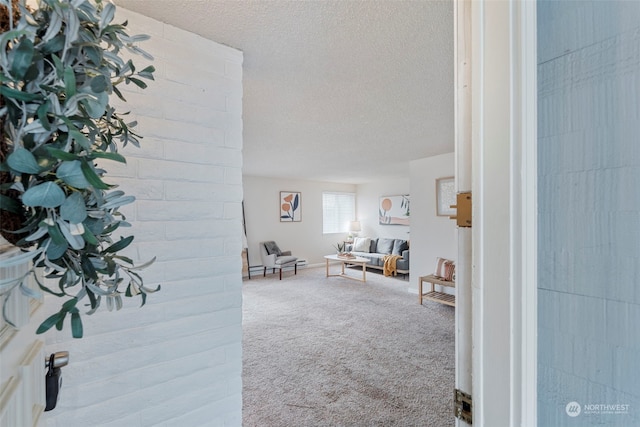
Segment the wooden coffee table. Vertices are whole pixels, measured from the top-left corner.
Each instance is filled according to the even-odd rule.
[[[348,258],[344,257],[340,257],[337,255],[325,255],[324,257],[326,261],[326,277],[332,277],[339,276],[359,281],[366,282],[366,264],[370,261],[366,258],[360,257]],[[345,265],[362,265],[362,278],[360,278],[348,275],[345,272]],[[339,262],[341,263],[341,274],[329,274],[329,267],[330,261]]]

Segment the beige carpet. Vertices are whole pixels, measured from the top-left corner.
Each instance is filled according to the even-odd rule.
[[[325,268],[308,268],[299,270],[297,277],[285,270],[282,282],[275,275],[259,276],[243,282],[243,423],[244,427],[307,426],[454,426],[452,403],[454,384],[454,308],[429,302],[419,305],[417,295],[408,293],[409,282],[399,278],[388,278],[373,272],[367,273],[367,284],[338,277],[325,278]],[[351,270],[350,274],[359,275],[359,271]]]

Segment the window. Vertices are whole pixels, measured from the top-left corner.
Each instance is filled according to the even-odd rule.
[[[323,234],[348,232],[349,223],[355,220],[355,193],[337,193],[325,192],[323,195]]]

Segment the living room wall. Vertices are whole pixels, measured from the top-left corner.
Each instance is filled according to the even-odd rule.
[[[262,264],[258,245],[260,241],[274,240],[282,250],[291,250],[293,255],[306,259],[309,264],[320,264],[324,262],[323,256],[336,250],[331,246],[346,239],[347,233],[333,234],[322,234],[322,192],[327,191],[352,192],[356,193],[357,185],[336,183],[261,177],[244,175],[243,179],[244,199],[244,207],[250,266],[258,266]],[[279,203],[280,191],[301,192],[301,222],[280,222],[279,213]],[[258,274],[258,270],[252,270],[252,274]]]
[[[436,179],[454,176],[455,166],[454,153],[447,153],[410,162],[410,169],[411,183],[410,187],[411,203],[411,271],[410,276],[411,286],[410,291],[418,293],[418,277],[433,273],[435,266],[435,259],[439,257],[456,260],[457,256],[457,231],[455,222],[446,217],[436,215]],[[445,289],[445,292],[454,293],[454,289]]]
[[[394,179],[390,179],[358,185],[357,212],[358,219],[361,221],[362,230],[358,235],[360,236],[378,238],[382,237],[409,240],[410,236],[410,226],[400,225],[379,225],[378,213],[379,202],[380,196],[389,196],[410,194],[410,181],[408,175],[406,177]]]

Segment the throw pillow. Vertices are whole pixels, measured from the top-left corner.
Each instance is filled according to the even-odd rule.
[[[274,254],[278,256],[280,256],[282,252],[281,251],[277,244],[273,241],[269,241],[264,243],[265,248],[267,252],[269,255]]]
[[[446,273],[445,268],[445,264],[448,263],[452,263],[453,261],[443,258],[438,257],[436,260],[436,266],[435,270],[433,274],[438,277],[443,278],[444,278]]]
[[[399,239],[395,239],[393,247],[392,254],[397,255],[402,255],[402,251],[409,249],[408,241]]]
[[[381,238],[379,238],[377,243],[377,247],[376,252],[382,254],[391,254],[393,249],[395,239]]]
[[[371,241],[371,238],[357,237],[354,239],[353,250],[355,252],[360,252],[369,253]]]
[[[444,263],[445,269],[444,280],[449,281],[455,281],[455,262],[453,261],[449,261]]]

